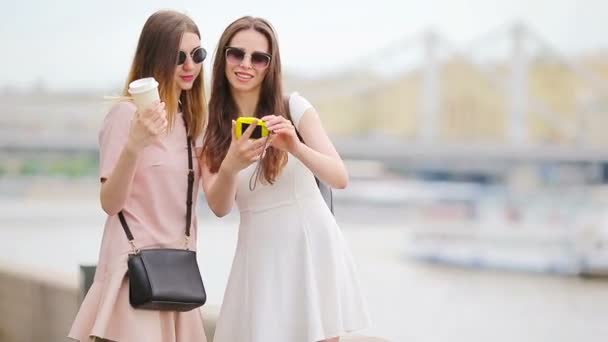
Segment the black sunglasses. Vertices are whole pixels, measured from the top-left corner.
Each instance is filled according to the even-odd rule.
[[[205,49],[201,47],[198,47],[191,51],[190,54],[192,60],[195,64],[199,64],[203,62],[205,60],[207,53]],[[178,56],[177,61],[177,65],[182,65],[186,60],[187,56],[186,52],[180,50]]]
[[[272,58],[270,54],[256,51],[252,53],[251,52],[250,57],[251,65],[257,69],[262,69],[268,67]],[[238,64],[242,63],[245,58],[248,54],[243,49],[235,47],[226,47],[225,52],[226,60],[232,64]]]

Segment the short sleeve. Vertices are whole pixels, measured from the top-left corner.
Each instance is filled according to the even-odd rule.
[[[128,140],[130,125],[134,115],[136,108],[131,102],[120,102],[111,108],[109,112],[106,116],[99,134],[100,168],[100,179],[103,180],[108,178],[112,173],[125,146]]]
[[[296,92],[289,95],[289,107],[292,120],[297,129],[299,127],[299,123],[302,117],[306,111],[313,107],[311,103],[306,99],[300,95]]]

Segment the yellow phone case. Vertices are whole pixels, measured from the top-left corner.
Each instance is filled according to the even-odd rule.
[[[236,136],[238,140],[249,125],[251,125],[257,119],[257,126],[252,134],[250,138],[255,139],[268,136],[269,132],[266,126],[266,123],[260,119],[253,117],[239,117],[236,121]]]

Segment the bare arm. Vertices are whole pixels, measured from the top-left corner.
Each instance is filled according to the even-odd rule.
[[[345,166],[342,160],[324,129],[318,114],[313,108],[309,108],[303,115],[299,123],[299,131],[305,143],[300,142],[293,126],[287,119],[279,116],[271,116],[265,117],[270,129],[281,137],[275,139],[274,145],[289,152],[299,159],[322,181],[333,188],[342,189],[348,185],[348,174]]]
[[[233,205],[236,194],[237,176],[239,172],[235,173],[221,166],[217,173],[211,173],[204,160],[199,161],[202,174],[202,184],[205,195],[210,208],[217,217],[222,217],[230,213]]]
[[[102,179],[100,198],[101,205],[104,211],[109,215],[115,215],[122,209],[130,192],[131,186],[134,176],[138,159],[141,154],[140,151],[126,145],[122,152],[111,176],[107,179]]]
[[[131,124],[128,140],[110,176],[102,182],[100,193],[100,200],[103,210],[109,215],[115,215],[123,208],[130,192],[138,160],[141,155],[144,148],[150,144],[162,134],[166,131],[167,123],[164,103],[160,103],[156,106],[144,111],[141,115],[136,112]]]
[[[232,140],[228,151],[217,173],[212,173],[206,164],[204,156],[199,162],[202,173],[203,188],[210,208],[216,216],[222,217],[230,213],[236,196],[237,182],[237,176],[240,171],[259,159],[264,147],[264,138],[255,140],[249,139],[256,125],[255,123],[248,128],[238,140],[235,136],[235,123],[233,120],[232,125]]]

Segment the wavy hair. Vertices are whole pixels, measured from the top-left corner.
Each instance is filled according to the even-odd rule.
[[[138,79],[148,77],[154,77],[159,83],[159,96],[166,103],[167,117],[170,130],[181,103],[181,109],[188,125],[189,135],[195,139],[203,133],[207,118],[207,112],[203,68],[194,82],[192,88],[188,91],[182,91],[179,99],[177,95],[178,91],[175,81],[176,59],[178,55],[182,37],[184,33],[195,33],[200,39],[201,35],[198,28],[194,21],[186,15],[178,12],[166,10],[156,12],[148,18],[141,32],[135,54],[123,92],[123,96],[128,96],[128,83]]]
[[[217,172],[227,152],[231,142],[231,121],[238,117],[238,108],[231,91],[230,85],[225,73],[226,63],[224,52],[229,45],[232,39],[238,32],[246,30],[254,30],[265,36],[270,46],[269,52],[272,57],[262,84],[257,105],[254,116],[260,118],[269,114],[282,115],[287,117],[283,93],[281,63],[277,37],[273,28],[267,20],[255,17],[245,16],[234,21],[227,27],[221,36],[215,53],[212,74],[211,92],[209,106],[209,119],[203,147],[203,157],[211,172]],[[287,162],[287,153],[271,147],[266,151],[262,164],[264,179],[271,184],[275,181],[278,175]]]

